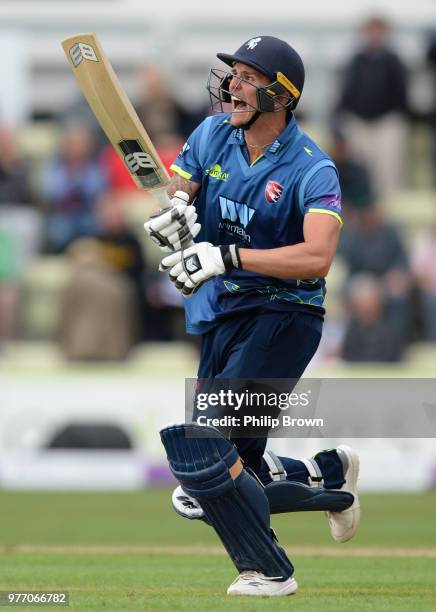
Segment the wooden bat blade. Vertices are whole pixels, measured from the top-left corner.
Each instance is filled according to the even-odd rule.
[[[71,68],[83,93],[99,123],[122,160],[139,188],[148,191],[165,187],[169,182],[169,176],[159,157],[153,144],[138,117],[136,112],[121,85],[95,34],[87,33],[69,37],[61,42]]]

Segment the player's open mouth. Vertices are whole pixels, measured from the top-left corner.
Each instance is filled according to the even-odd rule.
[[[232,97],[233,109],[241,112],[251,110],[251,108],[243,101],[239,99]]]

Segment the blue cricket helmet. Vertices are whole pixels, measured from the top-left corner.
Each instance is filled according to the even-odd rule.
[[[292,96],[294,100],[291,108],[295,108],[301,96],[304,87],[305,73],[303,62],[297,51],[286,42],[273,36],[256,36],[247,41],[233,54],[217,53],[217,57],[231,67],[237,62],[249,65],[269,77],[272,82],[279,82]]]

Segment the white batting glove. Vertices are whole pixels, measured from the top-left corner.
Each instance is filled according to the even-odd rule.
[[[237,245],[214,246],[207,242],[201,242],[190,247],[172,254],[164,258],[161,262],[159,269],[161,272],[169,271],[169,277],[179,291],[186,297],[191,297],[199,288],[202,284],[211,278],[222,274],[227,270],[241,268],[241,264]]]
[[[150,216],[150,219],[144,225],[144,229],[151,239],[156,244],[165,252],[173,252],[189,246],[193,243],[193,239],[197,236],[201,228],[200,224],[196,223],[197,215],[195,207],[189,204],[189,195],[182,191],[176,191],[171,201],[171,207],[164,208]]]

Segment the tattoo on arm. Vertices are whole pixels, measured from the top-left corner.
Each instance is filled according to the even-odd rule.
[[[196,182],[183,178],[175,174],[171,179],[170,183],[167,189],[167,193],[170,199],[174,196],[175,192],[179,190],[186,192],[189,196],[190,203],[192,203],[196,195],[200,188],[200,184]]]

